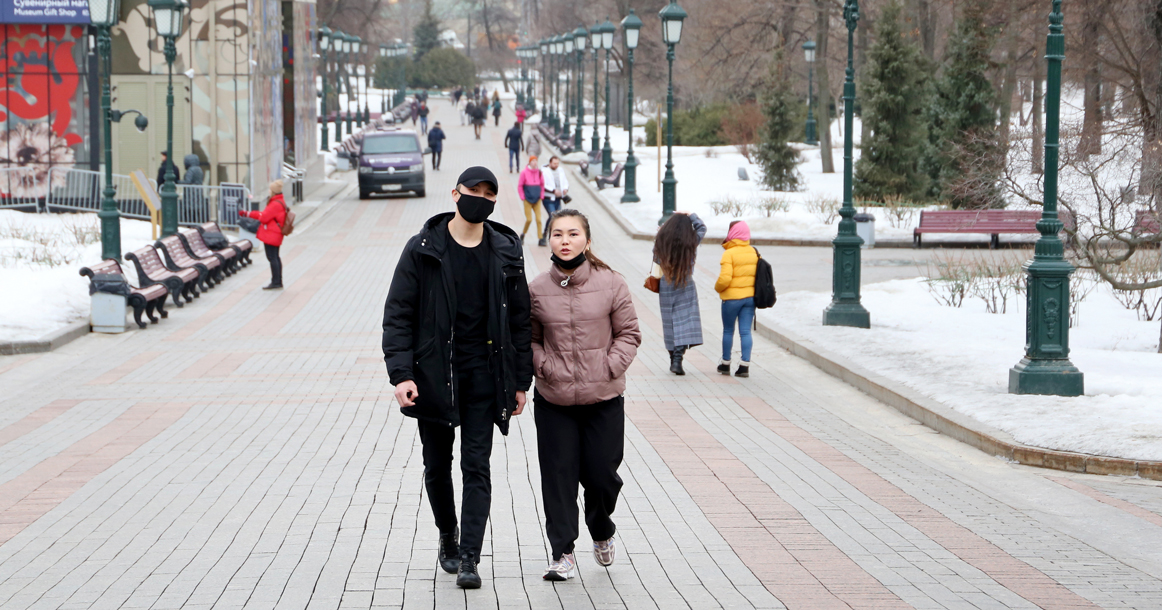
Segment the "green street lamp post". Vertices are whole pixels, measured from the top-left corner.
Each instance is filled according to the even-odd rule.
[[[521,46],[514,51],[517,58],[519,83],[516,89],[516,103],[523,108],[525,102],[524,83],[525,85],[526,72],[524,62],[524,51],[525,47]]]
[[[385,92],[390,91],[386,88],[380,88],[381,106],[381,118],[387,114],[387,104],[388,94]],[[379,44],[379,55],[380,59],[389,57],[389,47],[385,44]],[[377,79],[381,81],[381,85],[387,85],[388,83],[386,75],[380,80],[379,68],[384,63],[381,61],[376,63],[376,73]]]
[[[318,30],[318,39],[323,68],[322,73],[322,88],[321,113],[322,118],[321,135],[321,149],[325,151],[329,146],[329,135],[327,109],[328,86],[327,85],[327,73],[329,66],[328,54],[332,33],[330,29],[325,26]]]
[[[593,54],[594,70],[593,96],[594,104],[594,125],[591,137],[590,148],[590,153],[598,153],[600,150],[600,136],[598,126],[597,119],[600,98],[599,91],[599,55],[602,42],[602,28],[599,21],[590,30],[591,46]]]
[[[1064,259],[1064,245],[1058,234],[1064,227],[1058,214],[1059,128],[1062,65],[1064,57],[1063,17],[1061,10],[1061,0],[1052,0],[1045,56],[1048,70],[1045,121],[1044,165],[1044,196],[1042,217],[1037,226],[1040,236],[1035,246],[1033,259],[1024,265],[1027,277],[1026,355],[1009,372],[1009,392],[1015,394],[1078,396],[1084,391],[1084,375],[1069,361],[1070,276],[1074,267]]]
[[[562,110],[561,106],[562,102],[560,83],[560,73],[562,70],[562,56],[564,44],[559,35],[554,37],[552,45],[555,65],[553,73],[554,87],[554,128],[556,137],[560,137],[563,123]]]
[[[557,131],[557,110],[556,85],[554,81],[556,64],[554,55],[556,46],[554,37],[547,38],[547,45],[548,53],[547,57],[548,63],[548,73],[546,76],[546,80],[548,87],[548,93],[550,104],[550,110],[548,114],[549,127],[555,132]]]
[[[353,124],[353,118],[350,106],[352,101],[351,80],[350,76],[351,70],[351,53],[354,43],[354,36],[350,35],[346,35],[344,39],[343,48],[343,82],[347,97],[345,106],[346,118],[346,127],[348,135],[354,135]]]
[[[576,56],[575,61],[578,73],[576,86],[577,96],[577,122],[574,137],[574,148],[578,151],[582,150],[584,119],[585,115],[584,100],[584,50],[589,33],[582,25],[573,31],[576,50]]]
[[[562,60],[565,67],[565,119],[562,132],[564,137],[568,138],[572,133],[570,125],[570,115],[575,114],[574,97],[572,93],[572,72],[574,56],[574,41],[571,33],[560,35],[562,47]]]
[[[610,52],[613,46],[613,41],[616,28],[608,19],[602,25],[602,47],[605,51],[605,132],[604,145],[602,149],[602,175],[607,176],[612,173],[612,150],[609,137],[610,121],[610,78],[609,74]]]
[[[674,176],[672,156],[673,130],[673,66],[675,46],[679,43],[682,29],[683,20],[687,17],[687,13],[676,2],[672,2],[659,11],[659,16],[662,22],[663,34],[663,41],[667,46],[668,77],[667,92],[667,158],[665,175],[662,182],[663,190],[663,215],[658,224],[663,223],[671,217],[676,208],[676,186],[677,182]]]
[[[364,76],[364,97],[363,124],[370,124],[370,111],[369,107],[370,97],[370,93],[372,88],[371,69],[374,60],[368,62],[369,52],[369,45],[363,43],[361,47],[363,54],[362,53]]]
[[[358,71],[361,55],[361,37],[355,36],[352,41],[352,54],[351,63],[355,86],[354,97],[356,126],[360,128],[364,127],[364,121],[363,114],[359,107],[360,87],[360,80]]]
[[[848,32],[848,56],[844,87],[845,138],[844,143],[844,200],[839,213],[841,217],[837,236],[833,242],[833,301],[823,312],[823,325],[870,328],[870,315],[860,302],[861,249],[863,241],[856,233],[856,226],[853,218],[855,211],[852,201],[853,149],[853,112],[855,100],[853,57],[853,37],[859,18],[858,0],[845,0],[844,17]]]
[[[640,18],[636,16],[635,11],[631,8],[629,14],[621,21],[627,53],[627,69],[628,85],[627,89],[628,133],[628,149],[627,156],[624,166],[624,179],[625,187],[620,203],[635,203],[640,201],[640,197],[636,193],[636,168],[638,164],[633,151],[633,112],[634,108],[633,77],[634,51],[638,45],[640,29],[643,24]]]
[[[164,55],[167,65],[167,93],[166,102],[167,112],[166,149],[168,161],[160,194],[162,209],[161,233],[163,237],[176,234],[179,226],[175,169],[173,158],[173,108],[174,102],[172,76],[176,50],[175,40],[181,33],[186,5],[178,0],[148,0],[148,4],[153,10],[157,33],[165,40]]]
[[[343,114],[340,99],[343,90],[342,85],[342,53],[344,42],[346,37],[343,32],[336,30],[332,34],[332,39],[331,46],[334,51],[334,64],[336,83],[335,87],[336,97],[335,122],[335,139],[336,143],[341,143],[343,136]]]
[[[528,113],[531,114],[536,112],[535,90],[534,83],[534,71],[536,67],[536,59],[538,55],[538,48],[534,45],[525,47],[524,56],[525,86],[525,108]]]
[[[814,41],[809,40],[802,45],[808,67],[808,95],[807,106],[808,110],[805,128],[805,143],[809,145],[818,145],[816,133],[816,122],[813,112],[813,68],[815,60],[816,50],[816,45]]]
[[[407,63],[405,59],[408,54],[408,48],[406,44],[402,43],[398,43],[396,48],[397,54],[395,55],[401,59],[398,61],[399,77],[399,85],[394,102],[393,109],[403,103],[406,96],[407,78],[406,71]]]
[[[549,73],[549,60],[550,46],[547,39],[542,39],[539,43],[542,65],[541,77],[542,83],[542,114],[541,121],[551,126],[550,108],[551,92],[549,88],[548,71]]]

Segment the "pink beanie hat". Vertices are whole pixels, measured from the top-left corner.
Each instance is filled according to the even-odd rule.
[[[730,228],[728,232],[727,241],[737,240],[744,241],[750,241],[750,231],[749,227],[745,221],[739,221]]]

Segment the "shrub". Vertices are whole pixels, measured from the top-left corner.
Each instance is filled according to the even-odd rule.
[[[726,104],[715,104],[686,110],[674,110],[674,137],[673,144],[677,146],[719,146],[727,144],[721,133],[723,119],[730,109]],[[651,118],[646,125],[646,146],[657,146],[657,121]],[[665,121],[663,124],[663,144],[665,144]]]
[[[817,194],[813,193],[805,201],[805,205],[806,209],[827,225],[831,224],[839,217],[838,213],[841,203],[838,199],[830,198]]]
[[[459,51],[451,48],[437,48],[426,53],[409,71],[409,85],[413,87],[442,89],[464,84],[471,84],[475,81],[476,67],[472,60]]]
[[[748,162],[754,162],[752,155],[761,135],[761,131],[765,120],[762,111],[756,103],[751,102],[744,103],[730,106],[722,120],[721,131],[722,137],[727,143],[735,146]]]

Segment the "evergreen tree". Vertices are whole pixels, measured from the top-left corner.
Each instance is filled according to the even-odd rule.
[[[862,118],[869,134],[862,144],[860,157],[856,164],[853,188],[855,197],[879,201],[895,196],[915,200],[926,196],[929,179],[920,169],[927,142],[926,112],[930,103],[929,71],[921,50],[914,40],[900,30],[901,5],[894,0],[883,9],[876,24],[875,41],[870,50],[868,64],[861,82]]]
[[[791,89],[790,82],[785,76],[785,65],[781,48],[776,51],[766,85],[766,90],[760,100],[765,121],[755,157],[763,172],[762,182],[767,188],[778,191],[797,191],[802,179],[797,169],[800,153],[790,146],[790,140],[797,132],[795,107],[801,103]]]
[[[1004,150],[1000,143],[997,125],[997,96],[987,76],[992,34],[984,23],[984,3],[967,3],[964,14],[956,23],[955,31],[948,42],[947,63],[939,81],[929,115],[930,127],[928,152],[925,164],[932,181],[931,195],[948,201],[954,208],[986,208],[1003,206],[1000,190],[1000,179],[1004,158]]]
[[[418,62],[430,51],[440,46],[439,38],[442,28],[442,23],[433,15],[431,0],[426,0],[425,5],[425,11],[420,21],[415,27],[413,33],[413,60]]]

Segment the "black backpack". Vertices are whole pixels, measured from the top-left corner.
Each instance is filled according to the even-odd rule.
[[[777,294],[773,278],[773,270],[771,265],[763,258],[756,248],[751,248],[755,250],[758,260],[756,265],[754,301],[756,308],[763,309],[772,307],[777,302]]]

